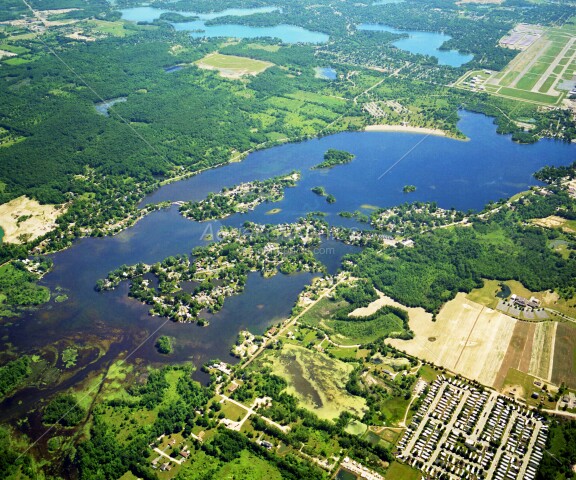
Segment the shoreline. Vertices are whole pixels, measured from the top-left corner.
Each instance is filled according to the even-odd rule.
[[[414,133],[446,137],[450,137],[445,131],[438,129],[423,127],[406,126],[398,125],[394,125],[379,124],[375,125],[370,125],[365,127],[363,131],[370,132],[385,132],[408,133]]]

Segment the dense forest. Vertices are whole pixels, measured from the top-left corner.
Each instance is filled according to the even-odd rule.
[[[553,214],[571,217],[576,213],[575,202],[563,191],[552,195],[533,195],[526,199],[520,199],[513,208],[503,208],[488,219],[475,218],[471,228],[458,226],[450,229],[439,228],[413,237],[415,242],[413,248],[398,247],[384,250],[366,249],[356,257],[357,264],[353,269],[356,275],[365,276],[371,279],[375,287],[407,306],[421,307],[436,314],[445,302],[453,298],[457,292],[468,292],[483,285],[482,279],[518,280],[531,291],[554,290],[571,298],[576,275],[576,257],[572,254],[566,259],[548,247],[548,241],[558,237],[558,232],[530,225],[525,222],[533,218],[542,218]]]

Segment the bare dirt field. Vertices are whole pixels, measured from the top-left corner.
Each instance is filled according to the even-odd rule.
[[[521,322],[517,322],[514,327],[513,333],[509,343],[509,347],[504,357],[495,379],[494,388],[501,389],[510,368],[514,368],[522,371],[527,372],[529,368],[533,340],[536,327],[536,323]]]
[[[576,327],[570,323],[559,323],[557,327],[554,350],[554,366],[552,374],[552,381],[559,386],[563,381],[569,388],[576,388]]]
[[[438,316],[436,322],[432,322],[430,314],[413,315],[413,311],[423,309],[408,309],[410,317],[410,327],[415,333],[415,338],[408,341],[394,339],[390,340],[390,344],[413,355],[430,361],[487,385],[492,385],[500,368],[510,342],[517,321],[506,315],[468,300],[465,294],[461,293],[443,307]],[[393,301],[396,306],[405,308]]]
[[[29,241],[41,236],[52,230],[56,227],[55,219],[66,211],[64,206],[45,205],[41,205],[35,200],[22,196],[0,206],[0,226],[4,231],[3,243],[22,243],[23,241]]]

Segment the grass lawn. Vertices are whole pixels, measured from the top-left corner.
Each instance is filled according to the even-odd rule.
[[[556,97],[539,93],[530,92],[511,88],[504,87],[499,90],[498,94],[505,96],[533,102],[541,103],[549,105],[554,105],[559,101],[559,97]]]
[[[499,299],[495,296],[500,290],[499,284],[500,282],[496,280],[484,280],[484,286],[481,288],[472,290],[471,292],[467,294],[467,298],[472,301],[486,306],[490,308],[496,308]]]
[[[337,358],[340,359],[356,359],[357,357],[357,353],[358,349],[356,348],[347,348],[334,347],[327,350]]]
[[[0,50],[2,50],[18,54],[23,54],[29,52],[30,50],[24,47],[11,45],[5,43],[1,43],[0,46]]]
[[[94,32],[110,35],[117,37],[123,37],[130,33],[130,32],[124,29],[124,21],[118,21],[112,22],[101,20],[90,20],[88,23],[92,28]]]
[[[418,373],[426,382],[430,383],[434,381],[439,374],[440,372],[435,369],[434,368],[427,365],[423,365],[420,369]]]
[[[367,429],[367,425],[357,420],[354,420],[348,424],[345,428],[345,431],[350,434],[355,435],[361,435],[365,433]]]
[[[404,419],[404,416],[410,400],[406,400],[402,397],[392,397],[384,402],[384,406],[382,410],[385,415],[387,419],[387,423],[397,424]]]
[[[407,465],[394,461],[391,464],[387,471],[385,476],[386,480],[420,480],[422,477],[422,472],[411,467]]]
[[[230,420],[237,421],[244,417],[247,412],[245,409],[233,403],[229,402],[224,402],[222,405],[222,411]]]

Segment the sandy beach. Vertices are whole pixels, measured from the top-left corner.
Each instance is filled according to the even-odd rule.
[[[430,135],[442,136],[446,136],[446,134],[443,130],[422,127],[418,127],[397,125],[372,125],[365,127],[365,131],[378,132],[393,132],[416,133]]]

